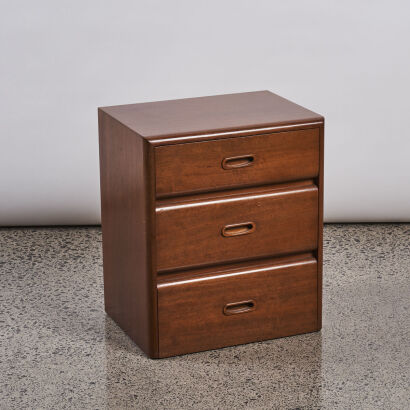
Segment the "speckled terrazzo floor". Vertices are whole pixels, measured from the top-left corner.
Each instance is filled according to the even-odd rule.
[[[323,331],[317,333],[160,360],[149,360],[104,313],[100,228],[40,228],[0,230],[0,409],[125,409],[129,408],[146,409],[243,409],[299,409],[410,409],[410,319],[409,314],[410,286],[410,224],[374,225],[326,225],[325,230]]]

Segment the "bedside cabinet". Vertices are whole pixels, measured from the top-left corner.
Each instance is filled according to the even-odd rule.
[[[105,308],[107,313],[150,357],[158,358],[316,331],[321,329],[323,196],[323,154],[324,118],[268,91],[235,94],[99,108],[100,167]]]

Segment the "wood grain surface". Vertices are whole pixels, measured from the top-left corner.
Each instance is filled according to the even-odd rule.
[[[240,130],[273,126],[317,122],[323,122],[323,117],[269,91],[252,92],[182,99],[106,107],[102,107],[103,111],[110,115],[141,136],[149,140],[160,138],[164,140],[174,137]]]
[[[314,331],[317,329],[317,263],[313,257],[295,261],[290,258],[280,264],[276,264],[232,270],[214,275],[210,272],[206,276],[162,282],[158,286],[159,356],[163,357],[180,354],[218,348],[226,346]],[[237,308],[227,315],[226,310],[230,304]]]
[[[289,253],[303,252],[316,249],[318,237],[318,191],[316,186],[309,182],[292,185],[288,188],[274,189],[261,188],[244,191],[239,195],[232,194],[227,196],[220,194],[208,199],[196,201],[164,201],[156,209],[157,271],[186,268],[194,266],[277,255]],[[222,235],[224,229],[228,224],[254,224],[253,232],[227,237]]]
[[[307,130],[293,131],[244,137],[229,138],[211,141],[155,147],[156,175],[156,192],[158,197],[162,197],[193,192],[220,190],[229,188],[292,181],[316,177],[319,173],[319,129],[308,129]]]
[[[156,358],[313,331],[321,328],[322,314],[324,118],[268,91],[255,92],[99,108],[100,173],[105,310],[148,356]]]
[[[100,144],[100,173],[103,255],[104,288],[105,310],[132,339],[149,355],[153,357],[157,356],[157,330],[156,289],[155,274],[152,269],[153,256],[151,235],[153,220],[153,178],[150,174],[149,144],[118,122],[100,111],[99,116]]]

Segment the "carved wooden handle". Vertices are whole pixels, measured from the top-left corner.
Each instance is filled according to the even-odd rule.
[[[251,233],[255,230],[255,223],[251,222],[245,222],[245,223],[226,225],[222,228],[222,233],[221,231],[222,236],[227,237],[229,237],[243,235]]]
[[[253,165],[255,161],[255,155],[251,154],[247,154],[249,155],[246,155],[231,157],[224,158],[222,162],[222,168],[227,170],[245,167]]]
[[[242,301],[233,303],[229,303],[225,305],[223,309],[223,313],[226,315],[230,315],[244,313],[253,311],[256,307],[256,304],[254,300],[245,300],[247,301]]]

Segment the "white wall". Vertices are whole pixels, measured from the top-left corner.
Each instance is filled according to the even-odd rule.
[[[327,221],[410,221],[410,133],[408,123],[410,108],[410,3],[404,1],[274,1],[270,0],[144,1],[16,1],[0,1],[0,225],[71,224],[95,224],[100,222],[97,129],[97,106],[266,89],[273,91],[324,115],[326,119],[325,217]]]

